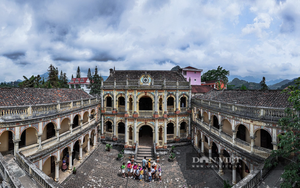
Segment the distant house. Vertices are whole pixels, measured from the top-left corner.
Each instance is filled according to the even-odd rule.
[[[72,89],[72,85],[73,85],[75,89],[77,85],[78,86],[86,92],[89,93],[90,91],[90,81],[88,77],[82,77],[80,78],[75,78],[71,79],[71,80],[68,84],[70,89],[71,87]]]
[[[202,69],[198,69],[190,66],[184,68],[180,68],[179,70],[186,80],[189,81],[189,79],[191,80],[191,84],[192,86],[195,85],[201,85],[201,72],[203,71]]]
[[[218,89],[217,82],[218,84],[218,80],[214,80],[210,81],[202,82],[202,84],[200,85],[206,86],[213,87],[211,88]],[[224,83],[221,79],[220,81],[221,85],[220,89],[226,89],[226,85],[224,85]]]
[[[214,88],[208,86],[200,85],[195,85],[193,86],[192,87],[192,96],[201,95],[202,95],[214,89]]]

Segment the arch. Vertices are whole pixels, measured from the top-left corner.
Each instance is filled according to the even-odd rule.
[[[45,161],[43,164],[42,169],[43,172],[50,177],[52,177],[54,180],[55,176],[55,163],[57,160],[56,156],[49,156]]]
[[[125,124],[123,122],[119,122],[118,125],[118,134],[125,134]]]
[[[62,134],[70,130],[70,119],[68,118],[64,118],[61,122],[61,129],[59,130],[59,134]]]
[[[82,149],[85,150],[86,153],[88,150],[87,146],[88,148],[87,144],[88,146],[89,134],[88,132],[86,135],[84,135],[82,143]]]
[[[143,96],[141,97],[140,97],[138,101],[139,101],[138,104],[139,110],[153,110],[153,101],[154,101],[151,97],[147,96]]]
[[[105,99],[105,107],[113,107],[113,98],[111,96],[107,96]]]
[[[133,131],[132,127],[129,127],[129,140],[132,140],[133,138]]]
[[[104,94],[103,98],[105,101],[107,97],[111,97],[111,99],[113,99],[113,95],[111,93],[108,93]]]
[[[217,128],[218,130],[219,128],[219,123],[218,119],[215,115],[211,116],[214,118],[212,118],[213,122],[213,127]]]
[[[144,124],[146,123],[144,122],[145,123],[141,123],[137,125],[137,130],[140,130],[138,129],[145,125],[149,126],[153,129],[151,130],[155,130],[155,128],[153,124],[149,123]]]
[[[87,110],[85,113],[84,111],[83,118],[83,123],[84,123],[88,122],[89,118],[89,113]]]
[[[13,140],[15,140],[15,136],[13,132],[14,131],[6,130],[5,131],[1,133],[0,138],[0,143],[1,141],[0,147],[0,151],[3,155],[5,153],[3,152],[8,152],[12,151],[13,153],[14,149],[14,144]]]
[[[106,132],[113,132],[113,130],[112,125],[113,125],[111,121],[106,121],[105,124],[105,128]]]
[[[249,143],[251,142],[250,133],[246,126],[242,125],[244,124],[240,124],[235,128],[237,129],[236,138],[240,138],[238,139],[245,141]]]
[[[180,107],[186,108],[187,106],[187,97],[185,96],[183,96],[179,98]]]
[[[178,96],[179,100],[183,97],[186,97],[187,100],[189,98],[188,94],[182,93]]]
[[[217,159],[216,162],[220,162],[218,161],[219,159],[218,160],[219,156],[219,147],[213,140],[212,142],[212,157],[215,159]]]
[[[148,92],[147,91],[145,95],[145,92],[141,92],[141,93],[137,95],[137,101],[138,101],[143,97],[149,97],[153,100],[151,101],[156,101],[154,99],[155,97],[152,93]]]
[[[255,145],[261,147],[265,148],[273,150],[271,149],[273,149],[272,138],[272,137],[269,132],[264,129],[260,129],[256,130],[254,134],[255,136]]]
[[[55,135],[55,125],[51,122],[47,124],[44,128],[42,136],[42,141],[47,140],[45,139],[49,139],[55,137],[56,133]]]
[[[175,130],[174,132],[174,124],[172,123],[168,123],[167,126],[167,134],[174,134]]]
[[[153,134],[154,130],[152,126],[148,125],[141,125],[143,126],[139,126],[138,130],[139,140],[138,139],[139,145],[144,146],[152,146],[153,144]]]
[[[72,127],[73,129],[79,126],[80,124],[80,115],[78,114],[76,114],[73,119],[73,123]]]
[[[209,117],[207,112],[203,112],[203,121],[208,124],[209,124]]]
[[[180,133],[183,134],[187,132],[187,123],[184,121],[183,120],[180,124]]]
[[[93,147],[95,143],[94,142],[94,136],[97,136],[95,135],[95,131],[94,128],[91,132],[91,138],[90,136],[91,141],[92,142],[90,142]]]
[[[163,99],[161,98],[160,97],[158,103],[159,107],[159,111],[162,111],[163,109]]]
[[[95,115],[95,109],[91,109],[91,115]]]
[[[119,96],[118,98],[117,96],[118,106],[125,106],[125,100],[126,102],[125,97],[126,96]]]
[[[129,111],[132,111],[133,109],[133,98],[131,96],[129,99]]]
[[[239,160],[238,164],[237,162],[237,166],[236,171],[238,176],[239,175],[241,179],[245,178],[250,172],[250,168],[248,167],[247,162],[243,160]]]
[[[22,131],[20,138],[19,147],[20,148],[27,146],[32,145],[37,143],[38,135],[38,133],[36,129],[37,128],[29,127]]]
[[[168,96],[167,99],[167,107],[169,108],[173,108],[175,104],[175,97],[171,95],[172,96]]]
[[[79,153],[80,147],[81,139],[77,139],[79,140],[76,140],[76,142],[74,142],[73,146],[72,159],[73,161],[72,162],[74,165],[74,159],[77,159],[75,158],[79,159]]]
[[[124,97],[125,99],[125,93],[124,92],[120,92],[118,93],[117,93],[116,97],[117,101],[119,97]]]
[[[67,170],[67,168],[69,165],[70,148],[68,146],[66,147],[61,150],[60,159],[59,165],[61,168],[63,172]],[[65,160],[66,164],[66,166],[63,166],[63,160]]]
[[[222,122],[222,131],[225,133],[230,134],[228,135],[233,136],[232,127],[231,123],[226,119],[223,119]]]

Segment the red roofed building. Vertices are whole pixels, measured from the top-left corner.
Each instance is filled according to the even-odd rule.
[[[213,80],[211,81],[202,82],[203,87],[204,86],[208,86],[211,87],[215,89],[218,89],[218,84],[217,86],[218,80]],[[221,84],[220,89],[226,89],[226,86],[225,86],[223,81],[221,79],[220,82]]]
[[[78,87],[82,89],[86,92],[89,93],[90,91],[90,81],[88,77],[83,77],[79,78],[72,78],[70,82],[68,84],[70,89],[71,87],[72,89],[72,85],[73,85],[75,89],[77,85],[78,86],[80,86]]]
[[[202,95],[212,90],[213,90],[213,88],[208,86],[199,85],[196,85],[192,86],[192,96],[201,95]]]
[[[200,69],[199,69],[189,66],[184,68],[179,69],[179,70],[186,80],[189,81],[189,79],[191,80],[191,84],[192,86],[197,85],[201,85],[201,72],[204,70]]]

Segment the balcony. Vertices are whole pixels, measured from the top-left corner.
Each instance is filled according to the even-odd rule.
[[[105,112],[112,112],[112,107],[105,107]]]
[[[188,108],[186,107],[180,107],[180,111],[182,112],[186,112]]]
[[[139,116],[144,117],[152,117],[153,115],[153,111],[151,110],[139,110]]]
[[[125,105],[124,107],[122,106],[120,107],[118,107],[118,112],[125,112]]]
[[[167,134],[167,140],[173,140],[174,138],[174,134]]]

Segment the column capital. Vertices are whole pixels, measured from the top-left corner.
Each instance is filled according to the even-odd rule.
[[[255,139],[257,137],[253,136],[250,136],[250,139]]]
[[[12,141],[14,142],[12,143],[18,143],[22,140],[18,139],[16,139]]]
[[[238,132],[236,130],[232,130],[233,134],[234,133]]]

